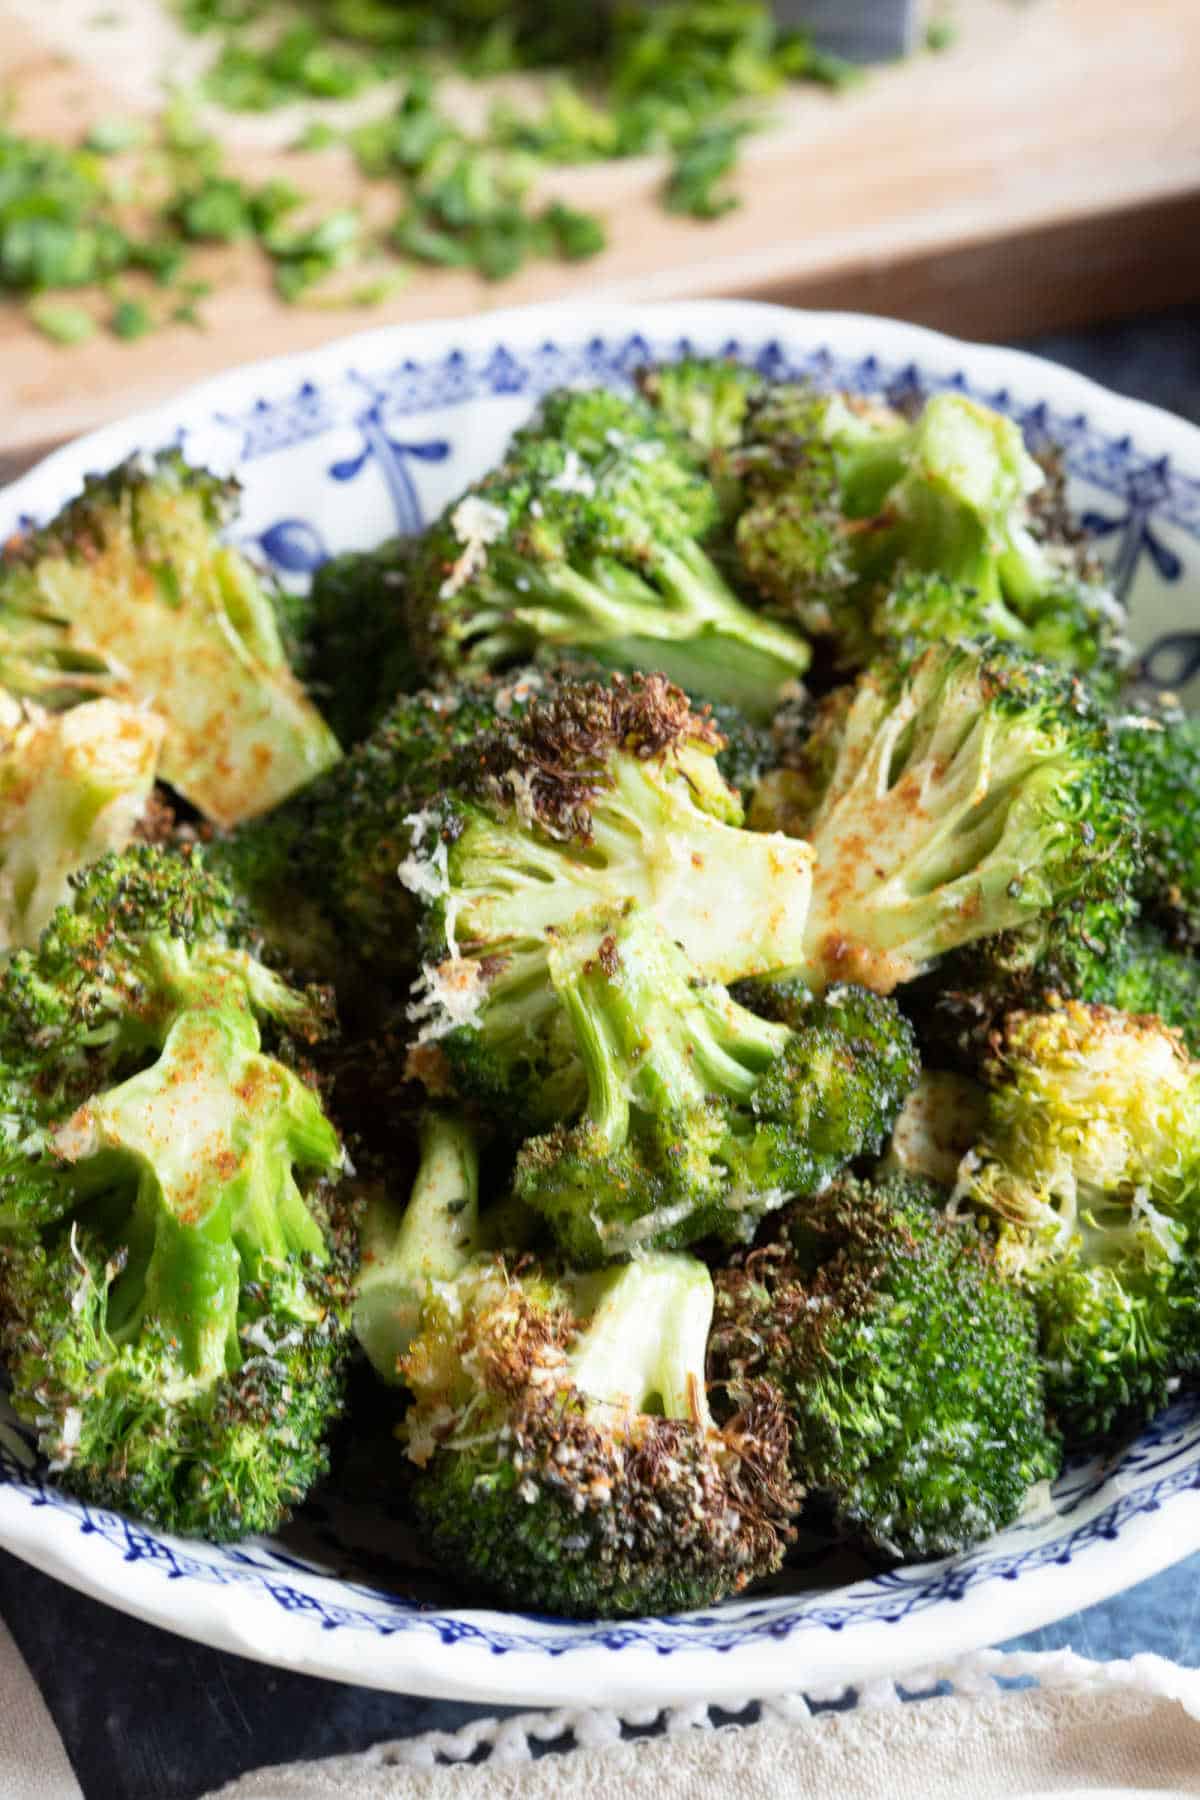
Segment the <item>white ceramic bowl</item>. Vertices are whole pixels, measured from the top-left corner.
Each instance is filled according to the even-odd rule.
[[[957,1559],[878,1575],[820,1547],[770,1590],[696,1615],[593,1625],[448,1606],[428,1597],[418,1604],[386,1518],[317,1510],[285,1538],[223,1548],[168,1539],[118,1515],[85,1507],[43,1485],[22,1440],[0,1416],[0,1545],[90,1595],[205,1643],[308,1673],[399,1691],[524,1704],[661,1704],[696,1697],[732,1699],[893,1674],[1037,1627],[1134,1583],[1200,1547],[1200,1399],[1178,1404],[1108,1466],[1073,1467],[1057,1486],[1053,1506]],[[492,314],[473,323],[433,324],[354,336],[307,355],[252,365],[194,389],[159,411],[116,424],[56,453],[0,496],[0,536],[56,510],[89,470],[105,468],[129,452],[177,442],[192,459],[238,473],[245,487],[244,538],[289,578],[303,580],[325,555],[413,528],[487,465],[542,392],[563,383],[623,382],[640,363],[690,350],[729,350],[772,374],[795,373],[864,391],[949,388],[970,393],[1019,417],[1032,438],[1063,445],[1075,504],[1088,515],[1131,611],[1149,673],[1163,685],[1188,687],[1200,674],[1200,430],[1026,355],[980,347],[887,321],[734,302],[651,307],[577,306]]]

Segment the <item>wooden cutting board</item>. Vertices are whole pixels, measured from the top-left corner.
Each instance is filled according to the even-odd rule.
[[[1007,336],[1200,296],[1200,0],[958,0],[955,47],[874,72],[862,87],[843,94],[797,89],[778,105],[778,128],[748,142],[739,181],[742,208],[709,225],[666,216],[655,203],[663,166],[652,159],[555,172],[545,191],[605,213],[611,248],[587,265],[536,265],[498,287],[459,272],[418,271],[403,293],[370,311],[289,309],[273,296],[265,268],[253,250],[221,251],[196,261],[220,286],[203,306],[207,330],[176,326],[129,345],[102,335],[72,350],[43,341],[15,307],[0,305],[0,467],[14,468],[42,448],[237,362],[303,348],[358,327],[562,298],[649,299],[745,295],[886,312],[978,337]],[[152,110],[164,72],[188,73],[198,46],[178,36],[157,0],[116,0],[100,26],[96,0],[0,0],[0,84],[15,95],[20,126],[72,141],[91,118]],[[219,122],[240,173],[287,172],[326,203],[365,193],[344,151],[282,157],[298,121],[293,114]],[[371,190],[364,203],[386,220],[397,209],[393,192]]]

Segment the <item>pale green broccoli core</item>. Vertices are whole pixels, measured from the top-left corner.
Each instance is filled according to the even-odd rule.
[[[24,709],[0,689],[0,952],[34,947],[57,907],[69,898],[68,876],[110,851],[126,848],[150,798],[164,730],[162,718],[147,710],[102,699],[83,704],[64,714],[49,714],[32,705]]]
[[[392,1385],[400,1380],[398,1365],[419,1326],[421,1308],[431,1283],[450,1281],[464,1269],[479,1246],[479,1157],[475,1134],[465,1120],[448,1113],[428,1113],[421,1126],[419,1169],[406,1204],[402,1205],[384,1191],[371,1194],[361,1234],[361,1265],[352,1328],[379,1377]]]
[[[587,1321],[567,1352],[567,1370],[570,1383],[595,1406],[689,1421],[705,1429],[710,1423],[704,1384],[705,1352],[714,1304],[713,1284],[705,1265],[688,1256],[660,1252],[574,1282],[573,1309]]]

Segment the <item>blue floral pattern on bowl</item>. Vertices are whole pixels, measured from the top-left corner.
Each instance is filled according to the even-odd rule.
[[[318,1500],[284,1538],[230,1547],[183,1543],[114,1513],[72,1501],[45,1482],[0,1395],[0,1543],[106,1599],[210,1642],[329,1675],[419,1691],[545,1702],[768,1692],[823,1672],[869,1673],[1032,1628],[1200,1546],[1200,1397],[1184,1397],[1110,1462],[1073,1465],[1035,1511],[974,1552],[929,1566],[875,1571],[824,1544],[809,1544],[786,1576],[755,1596],[685,1617],[597,1625],[486,1612],[448,1600],[396,1547],[396,1526],[382,1515]],[[1184,687],[1200,670],[1200,442],[1184,429],[1045,366],[878,321],[812,318],[745,304],[620,310],[510,316],[508,329],[482,322],[353,339],[290,365],[261,365],[198,391],[151,420],[115,430],[56,459],[0,499],[0,536],[27,514],[43,516],[74,488],[83,469],[134,448],[175,440],[192,458],[236,470],[245,486],[244,540],[290,581],[304,581],[329,556],[414,529],[487,465],[542,393],[564,383],[626,383],[646,360],[723,350],[765,373],[897,397],[940,390],[967,393],[1018,418],[1032,446],[1060,445],[1076,503],[1129,606],[1148,681]]]

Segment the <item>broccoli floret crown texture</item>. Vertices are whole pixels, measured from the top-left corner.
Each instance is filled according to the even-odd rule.
[[[412,1489],[417,1520],[439,1563],[512,1606],[567,1615],[602,1616],[670,1612],[714,1603],[780,1566],[798,1497],[787,1473],[787,1433],[782,1407],[764,1383],[748,1387],[743,1405],[719,1429],[711,1419],[704,1387],[705,1344],[712,1310],[712,1282],[703,1264],[683,1256],[654,1255],[580,1279],[528,1264],[509,1269],[495,1261],[474,1265],[431,1297],[403,1366],[414,1400],[405,1421],[410,1455],[421,1467]]]
[[[985,1236],[944,1216],[944,1192],[918,1179],[895,1175],[872,1185],[845,1178],[783,1214],[768,1243],[742,1255],[716,1275],[717,1302],[709,1371],[736,1398],[744,1381],[764,1378],[778,1387],[789,1409],[796,1478],[828,1501],[841,1530],[888,1558],[919,1559],[959,1552],[1014,1519],[1033,1485],[1058,1473],[1058,1445],[1048,1428],[1033,1306],[1000,1269]]]
[[[1000,1263],[1029,1290],[1038,1304],[1051,1403],[1070,1436],[1084,1441],[1145,1417],[1164,1402],[1175,1380],[1195,1364],[1200,1343],[1200,1312],[1195,1259],[1200,1229],[1200,1066],[1191,1060],[1178,1036],[1159,1020],[1069,1000],[1035,1013],[1010,1014],[984,1072],[991,1091],[986,1128],[962,1164],[955,1203],[991,1222]]]

